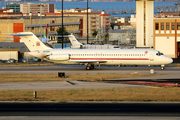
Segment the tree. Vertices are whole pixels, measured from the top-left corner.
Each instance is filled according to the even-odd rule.
[[[57,34],[58,35],[62,35],[62,27],[60,27],[56,30]],[[63,27],[63,35],[69,35],[69,34],[66,30],[64,26]],[[58,43],[61,43],[62,41],[62,37],[58,37]],[[65,41],[65,43],[69,41],[69,39],[68,38],[64,38],[63,41],[64,43]]]
[[[96,36],[98,33],[98,31],[96,30],[91,34],[94,36]]]
[[[56,31],[58,35],[62,35],[62,27],[59,27]],[[64,26],[63,27],[63,35],[69,35],[69,34],[66,30]]]

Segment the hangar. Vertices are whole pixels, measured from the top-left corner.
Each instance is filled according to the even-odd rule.
[[[18,48],[8,48],[6,49],[0,49],[0,59],[2,60],[6,60],[13,59],[18,60],[18,51],[20,51],[20,49]]]

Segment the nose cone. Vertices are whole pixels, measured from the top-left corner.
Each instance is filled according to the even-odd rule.
[[[166,60],[167,64],[171,64],[173,61],[173,59],[169,57],[167,57]]]

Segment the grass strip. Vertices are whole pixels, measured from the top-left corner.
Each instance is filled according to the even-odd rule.
[[[54,63],[40,62],[36,62],[38,63],[34,62],[36,63],[32,62],[28,62],[30,63],[0,63],[0,67],[27,67],[40,66],[51,66],[58,65]]]
[[[157,76],[160,74],[99,74],[101,73],[95,74],[90,74],[86,73],[88,74],[68,74],[66,78],[61,78],[57,76],[59,75],[55,74],[0,74],[0,82],[30,82],[47,81],[65,81],[80,80],[95,81],[105,79],[113,79],[120,78],[135,77],[152,76]]]
[[[37,98],[38,99],[34,98],[33,91],[10,91],[8,90],[4,91],[0,91],[0,101],[59,101],[63,102],[70,101],[154,101],[173,102],[179,102],[180,100],[180,88],[136,88],[134,89],[92,89],[70,90],[53,90],[47,91],[49,90],[41,91],[37,91]]]

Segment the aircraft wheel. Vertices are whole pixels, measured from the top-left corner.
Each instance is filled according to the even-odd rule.
[[[161,70],[164,70],[165,69],[164,65],[161,65]]]
[[[87,66],[86,65],[86,70],[91,70],[91,67]]]
[[[162,67],[161,66],[161,70],[164,70],[166,68]]]
[[[91,65],[91,69],[94,69],[94,65]]]

